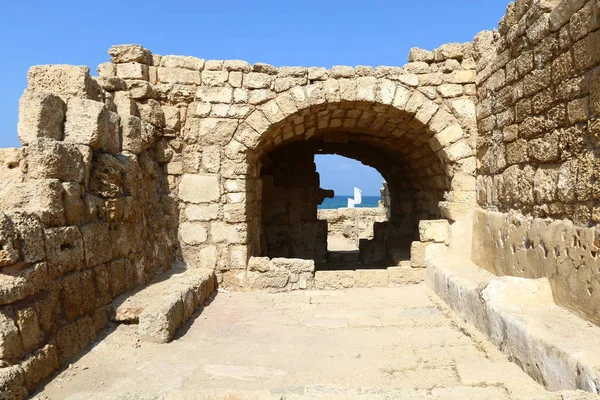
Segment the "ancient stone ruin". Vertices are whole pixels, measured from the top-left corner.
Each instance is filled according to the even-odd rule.
[[[196,57],[154,54],[140,45],[120,45],[109,48],[110,62],[100,65],[94,78],[87,67],[63,65],[34,66],[28,72],[28,86],[20,100],[18,132],[23,148],[0,150],[0,385],[0,399],[21,399],[94,341],[110,320],[137,323],[140,338],[160,343],[168,341],[215,289],[274,292],[313,289],[406,285],[424,280],[455,312],[482,331],[527,373],[551,390],[576,389],[600,393],[600,360],[586,351],[597,348],[600,319],[600,144],[600,10],[596,0],[520,0],[510,4],[497,30],[480,32],[471,43],[450,43],[431,51],[413,48],[405,66],[278,67],[235,60],[204,60]],[[338,216],[318,216],[317,206],[329,193],[320,188],[314,154],[339,154],[376,168],[387,181],[386,212],[374,219],[372,237],[362,240],[356,260],[366,267],[328,271],[327,221]],[[554,307],[565,320],[532,310],[543,305]],[[559,333],[567,320],[570,337]],[[391,268],[366,268],[380,262]]]

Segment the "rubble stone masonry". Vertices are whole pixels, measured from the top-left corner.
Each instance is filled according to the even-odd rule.
[[[600,276],[598,256],[600,232],[600,170],[599,151],[600,125],[596,122],[600,114],[600,10],[597,1],[573,0],[566,1],[548,0],[540,1],[522,0],[510,4],[496,32],[481,32],[473,41],[477,57],[477,121],[479,133],[477,144],[477,198],[481,208],[475,215],[473,257],[475,262],[497,274],[550,279],[556,301],[595,323],[600,323]]]

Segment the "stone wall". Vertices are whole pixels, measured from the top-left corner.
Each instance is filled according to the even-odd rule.
[[[475,206],[475,65],[472,43],[441,46],[433,52],[414,48],[405,67],[278,67],[235,60],[223,61],[184,56],[158,56],[136,44],[111,47],[111,62],[98,66],[98,77],[92,78],[87,67],[51,65],[30,68],[27,89],[21,98],[18,132],[24,148],[0,150],[0,360],[13,367],[0,369],[4,383],[7,379],[32,388],[92,341],[105,326],[112,298],[146,283],[176,262],[216,271],[222,287],[255,288],[257,270],[248,268],[249,256],[263,256],[262,160],[282,145],[310,141],[315,149],[358,159],[380,170],[388,182],[392,201],[390,220],[397,232],[414,234],[419,219],[434,217],[456,218]],[[303,282],[305,271],[289,272],[296,267],[270,263],[268,272],[280,277],[282,268],[288,271],[287,288],[310,287],[310,281]]]
[[[375,208],[352,208],[326,209],[318,210],[318,218],[327,222],[328,231],[327,232],[328,237],[332,237],[339,238],[345,248],[358,248],[358,243],[359,239],[373,239],[374,233],[373,227],[376,222],[381,222],[386,221],[386,209],[383,206]]]
[[[152,100],[132,97],[123,80],[93,80],[87,67],[50,65],[31,68],[28,75],[28,87],[21,99],[18,130],[23,149],[2,149],[0,156],[0,360],[13,366],[10,372],[28,388],[32,388],[93,341],[107,323],[112,299],[147,282],[160,272],[170,268],[177,245],[177,205],[169,195],[162,148],[164,114]],[[132,47],[143,60],[151,59],[147,51]],[[119,92],[107,92],[102,87],[110,87]]]
[[[265,249],[261,252],[271,258],[283,257],[313,260],[318,263],[325,262],[327,250],[327,222],[319,220],[317,213],[317,206],[322,203],[326,192],[320,188],[319,175],[316,170],[313,152],[301,146],[283,146],[270,153],[268,160],[263,159],[263,166],[261,176],[263,190],[262,203],[263,233],[265,237]]]
[[[510,4],[496,32],[482,32],[474,41],[477,61],[477,119],[479,134],[477,145],[478,168],[477,172],[478,202],[484,210],[476,213],[473,255],[474,261],[496,273],[536,278],[548,277],[553,285],[555,301],[600,324],[600,274],[597,257],[600,215],[600,173],[597,118],[600,114],[600,13],[597,1],[575,0],[520,0]]]

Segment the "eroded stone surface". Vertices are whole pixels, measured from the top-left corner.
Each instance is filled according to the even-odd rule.
[[[158,346],[137,341],[134,336],[135,326],[120,325],[108,335],[104,341],[63,372],[40,393],[39,397],[72,399],[92,393],[96,396],[133,396],[152,399],[159,399],[158,391],[168,399],[190,396],[201,399],[237,394],[243,398],[303,399],[308,398],[438,398],[501,399],[520,399],[526,393],[549,399],[562,399],[560,394],[547,392],[473,332],[466,335],[432,301],[421,284],[397,289],[359,289],[331,292],[312,291],[287,294],[219,293],[192,323],[184,336],[169,344]],[[496,374],[490,382],[489,371],[504,370],[506,366],[511,373]],[[136,380],[128,378],[130,368],[136,369]],[[113,355],[118,353],[120,362],[114,364]],[[140,364],[139,356],[143,353],[144,361]],[[68,383],[60,384],[66,378]]]

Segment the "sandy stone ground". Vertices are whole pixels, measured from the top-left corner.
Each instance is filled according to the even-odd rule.
[[[41,400],[120,399],[158,400],[235,399],[408,399],[431,398],[458,399],[562,399],[561,395],[547,392],[476,333],[458,321],[423,284],[398,288],[358,289],[330,292],[316,291],[275,294],[219,292],[212,300],[179,334],[172,343],[159,345],[138,342],[133,324],[115,326],[84,355],[56,377],[33,398]]]

